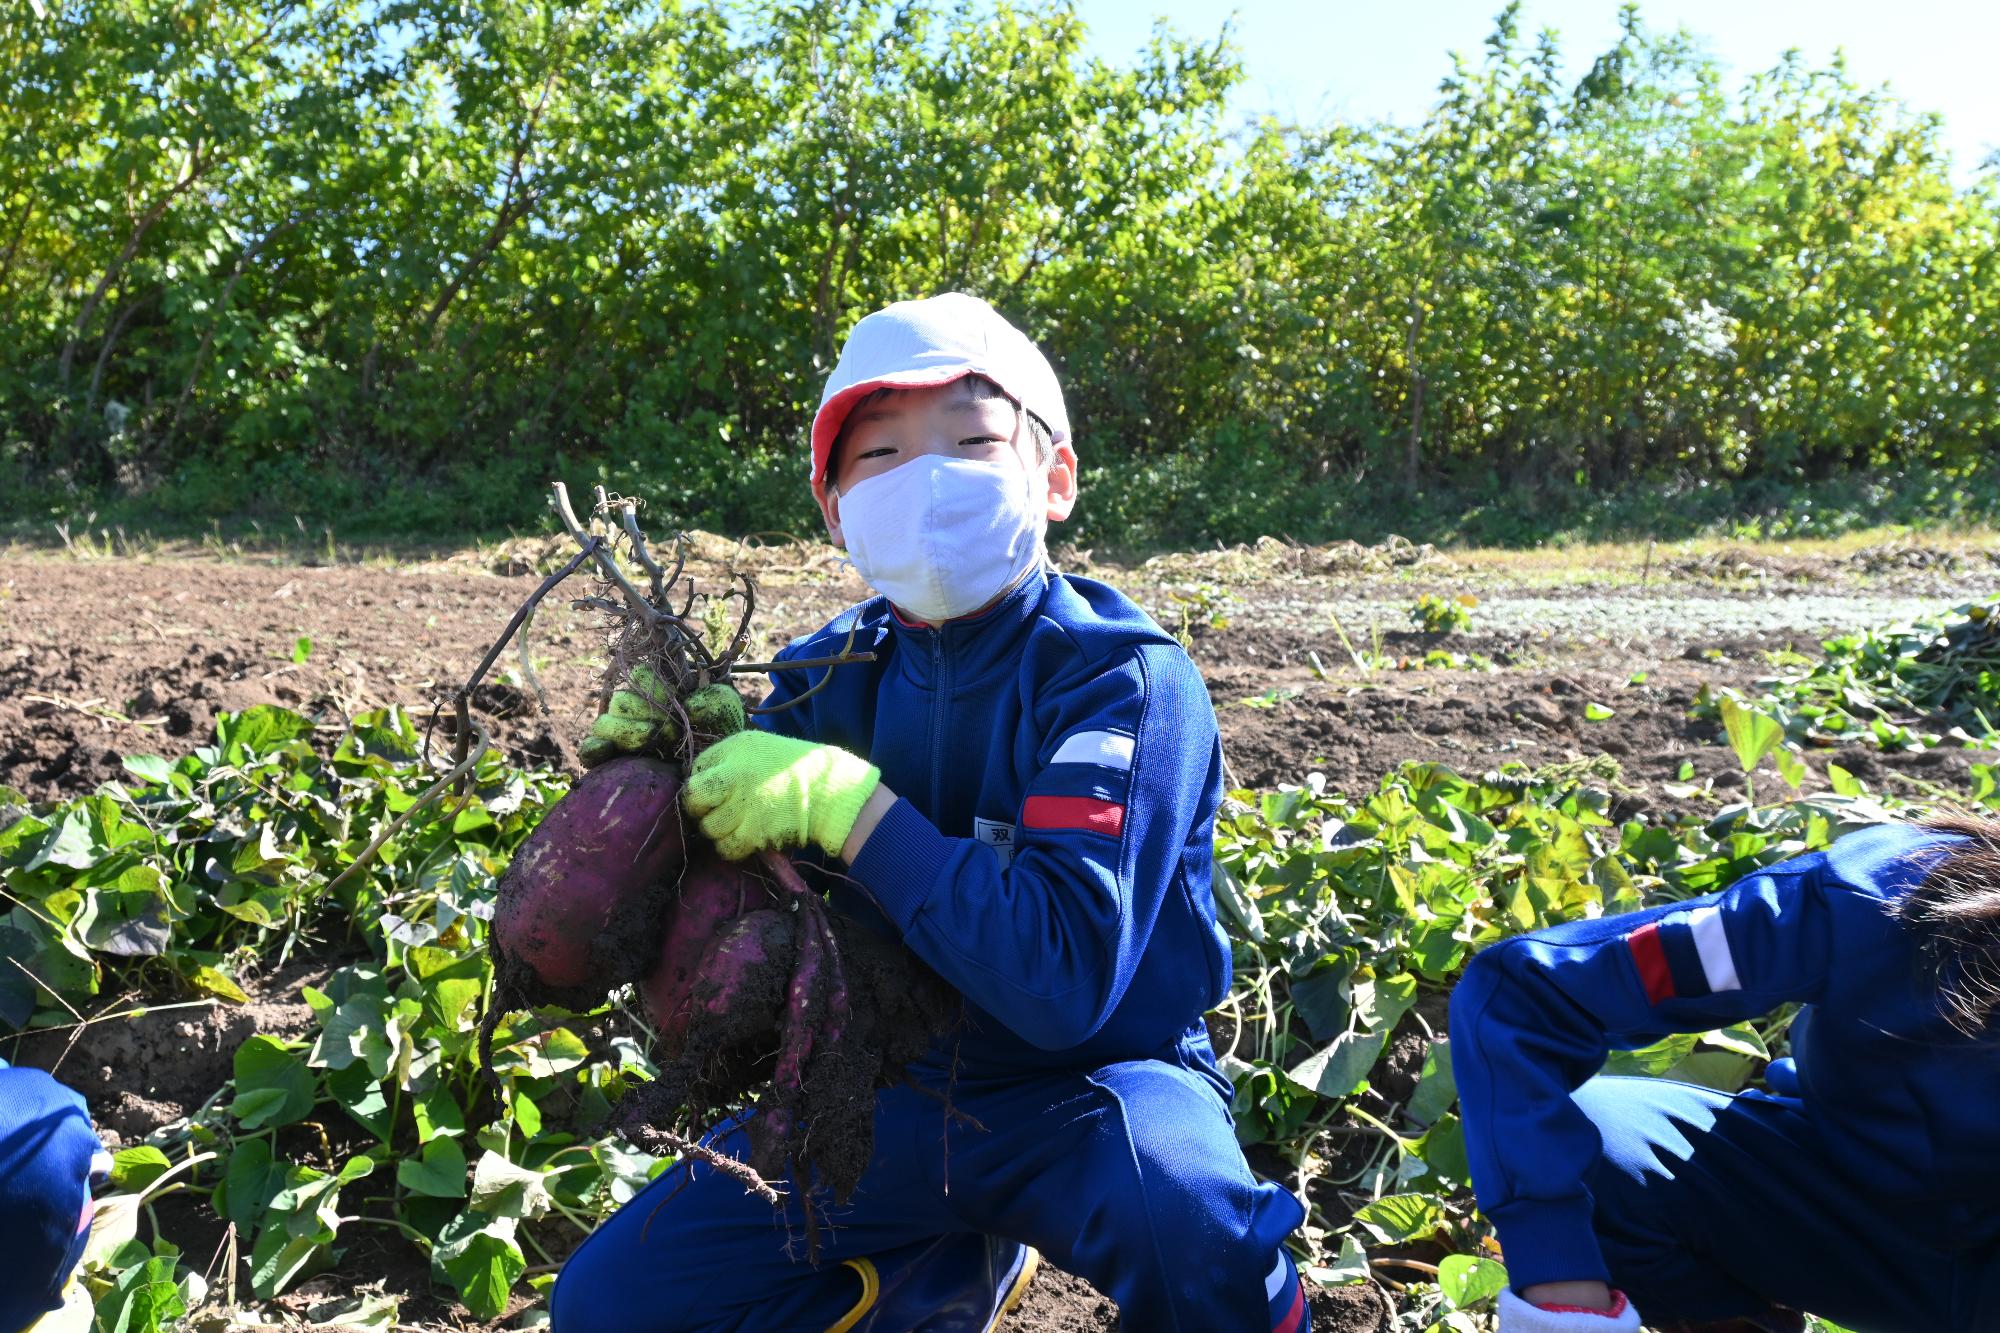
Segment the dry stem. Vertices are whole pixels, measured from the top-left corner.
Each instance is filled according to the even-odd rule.
[[[655,624],[662,615],[627,578],[601,539],[592,537],[576,517],[564,482],[551,483],[555,506],[563,524],[577,542],[594,556],[605,577],[619,588],[626,598],[633,615],[648,625]]]

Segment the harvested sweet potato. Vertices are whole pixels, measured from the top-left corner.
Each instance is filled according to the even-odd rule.
[[[662,1051],[669,1056],[680,1053],[694,1007],[698,980],[728,989],[742,967],[778,956],[775,948],[758,952],[766,941],[758,933],[732,929],[774,901],[768,886],[742,865],[722,860],[704,840],[696,839],[690,849],[685,871],[668,905],[669,916],[656,963],[645,976],[641,989],[646,1009],[657,1025]],[[790,969],[789,925],[783,964]]]
[[[617,985],[636,980],[651,961],[650,947],[664,923],[663,897],[681,875],[686,856],[679,799],[681,781],[677,768],[651,759],[627,756],[587,771],[519,849],[499,885],[493,935],[501,952],[525,965],[538,983],[556,992],[592,987],[595,999]]]
[[[633,504],[598,491],[597,519],[614,537],[586,533],[557,485],[557,509],[572,536],[605,575],[588,604],[608,615],[609,663],[601,697],[620,725],[595,727],[583,757],[591,767],[528,840],[502,882],[493,933],[496,968],[491,1002],[480,1031],[487,1070],[502,1014],[544,1002],[591,1009],[633,981],[657,1029],[657,1075],[625,1093],[614,1111],[613,1127],[652,1152],[710,1164],[774,1203],[783,1184],[824,1185],[841,1201],[855,1188],[872,1155],[874,1090],[899,1079],[959,1019],[960,998],[901,945],[832,912],[821,885],[807,883],[786,856],[773,852],[732,864],[679,819],[680,778],[703,749],[746,726],[746,707],[729,678],[766,667],[744,663],[756,593],[746,577],[695,615],[698,600],[681,549],[668,566],[648,549]],[[710,1131],[751,1104],[747,1162],[713,1147]],[[792,666],[826,671],[873,657],[850,641],[838,655]],[[626,550],[646,576],[644,590],[619,568],[610,547]],[[818,687],[749,712],[779,712],[810,697]],[[678,762],[611,757],[631,745]],[[817,1213],[806,1209],[807,1252],[815,1248]],[[722,603],[743,603],[731,634]]]

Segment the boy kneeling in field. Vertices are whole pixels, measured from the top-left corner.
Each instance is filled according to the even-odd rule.
[[[1308,1326],[1299,1279],[1281,1241],[1305,1216],[1290,1193],[1252,1177],[1231,1129],[1229,1083],[1218,1073],[1201,1016],[1227,992],[1230,954],[1211,897],[1213,819],[1221,794],[1216,722],[1202,679],[1179,645],[1119,592],[1048,568],[1044,532],[1075,504],[1078,462],[1055,373],[1033,344],[982,301],[955,294],[889,306],[857,324],[828,383],[812,431],[812,486],[832,537],[878,594],[779,655],[813,660],[852,644],[876,660],[838,669],[810,699],[704,751],[687,786],[686,805],[726,856],[815,847],[847,864],[831,891],[834,907],[893,934],[965,996],[965,1022],[898,1086],[877,1093],[875,1156],[847,1206],[790,1195],[782,1219],[733,1180],[702,1167],[663,1177],[599,1229],[565,1265],[552,1304],[560,1333],[681,1330],[991,1331],[1024,1291],[1040,1252],[1114,1297],[1130,1330],[1297,1333]],[[825,1211],[817,1267],[787,1248],[809,1205]],[[821,685],[815,672],[774,670],[774,704]],[[738,1125],[719,1144],[740,1156],[747,1134]]]
[[[1863,1333],[1979,1333],[2000,1328],[2000,1158],[1990,1136],[2000,1116],[2000,823],[1957,818],[1928,826],[1880,825],[1765,869],[1716,894],[1630,914],[1566,924],[1496,943],[1477,956],[1451,999],[1451,1048],[1475,1190],[1498,1230],[1513,1289],[1501,1296],[1501,1333],[1637,1333],[1641,1310],[1659,1330],[1798,1333],[1808,1310]],[[1789,1030],[1794,1056],[1771,1064],[1764,1089],[1730,1095],[1673,1080],[1600,1075],[1608,1051],[1745,1021],[1792,1000],[1805,1003]]]

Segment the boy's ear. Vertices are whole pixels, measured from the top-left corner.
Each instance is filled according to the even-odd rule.
[[[1066,441],[1054,446],[1047,474],[1047,500],[1046,517],[1049,522],[1064,522],[1072,513],[1076,502],[1078,486],[1078,460],[1073,447]]]
[[[823,479],[814,479],[811,484],[814,497],[820,508],[827,527],[831,543],[837,547],[844,549],[845,545],[839,522],[839,496],[837,490],[828,486]]]

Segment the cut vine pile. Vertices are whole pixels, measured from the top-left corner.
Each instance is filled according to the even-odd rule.
[[[1900,624],[1869,628],[1824,640],[1818,659],[1790,651],[1771,654],[1778,673],[1759,682],[1759,690],[1735,702],[1773,720],[1792,744],[1824,747],[1859,741],[1887,751],[1920,751],[1948,740],[1968,746],[1991,746],[2000,735],[2000,597],[1959,604],[1951,612]],[[1696,715],[1723,718],[1727,687],[1705,687],[1697,702]]]
[[[745,725],[747,711],[729,679],[767,666],[742,662],[757,599],[747,576],[718,595],[698,593],[679,559],[670,571],[655,560],[629,503],[600,493],[592,519],[611,535],[585,530],[558,486],[556,506],[582,549],[577,561],[538,590],[537,599],[587,556],[602,574],[599,589],[576,603],[606,615],[612,650],[601,697],[608,708],[644,704],[632,721],[639,751],[586,744],[588,770],[520,848],[500,883],[491,945],[496,963],[493,999],[482,1028],[482,1062],[491,1069],[491,1037],[505,1012],[536,1006],[593,1010],[621,987],[635,985],[657,1030],[658,1078],[621,1102],[610,1126],[642,1148],[712,1165],[777,1204],[788,1180],[847,1199],[872,1156],[874,1095],[948,1030],[961,1008],[955,993],[900,945],[833,911],[784,856],[768,853],[744,862],[726,861],[681,812],[681,789],[695,755]],[[708,1134],[750,1106],[747,1162],[711,1147]],[[742,605],[726,644],[711,644],[709,627],[731,599]],[[625,576],[619,551],[645,571],[644,590]],[[869,655],[847,653],[825,663],[828,672]],[[813,1208],[804,1208],[808,1244],[817,1236]]]

